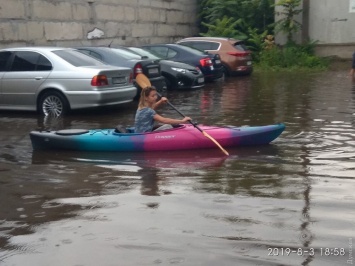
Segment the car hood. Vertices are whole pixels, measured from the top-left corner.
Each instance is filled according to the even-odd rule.
[[[182,68],[191,70],[195,70],[196,68],[197,67],[184,63],[175,61],[167,60],[161,60],[160,63],[165,65],[168,66],[178,68]]]

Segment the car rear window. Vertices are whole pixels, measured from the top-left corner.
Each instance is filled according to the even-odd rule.
[[[249,50],[245,44],[243,43],[245,42],[235,42],[233,46],[237,49],[243,51],[247,51]]]
[[[188,42],[183,42],[179,43],[181,44],[195,48],[201,50],[218,50],[220,45],[218,42],[202,41],[192,41]]]
[[[97,66],[106,65],[106,64],[94,58],[75,50],[57,50],[52,52],[72,65],[77,67],[88,66]]]
[[[197,55],[206,55],[206,52],[203,51],[196,48],[186,46],[182,45],[180,45],[178,46],[182,48],[181,49],[186,51],[189,52],[190,52]]]
[[[132,52],[121,49],[111,48],[111,51],[116,54],[117,54],[122,57],[126,59],[142,59],[142,57],[141,56],[136,54]]]
[[[161,57],[159,57],[156,55],[146,50],[139,48],[134,47],[130,47],[129,49],[138,54],[142,56],[147,56],[148,58],[158,60],[156,59],[161,59]]]
[[[147,49],[154,54],[163,59],[170,59],[175,57],[178,53],[178,52],[171,48],[166,46],[149,46],[143,48]]]

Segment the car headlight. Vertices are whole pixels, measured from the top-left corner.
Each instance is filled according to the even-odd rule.
[[[187,70],[182,68],[176,68],[172,67],[172,70],[182,73],[187,73]]]

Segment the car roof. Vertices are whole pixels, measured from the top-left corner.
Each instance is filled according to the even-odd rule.
[[[0,50],[3,51],[29,51],[27,50],[36,51],[53,51],[67,49],[73,49],[71,48],[59,47],[41,46],[35,46],[33,47],[30,46],[26,47],[19,47],[5,48]]]
[[[177,49],[181,51],[192,52],[196,53],[200,53],[205,54],[205,52],[192,47],[187,46],[173,43],[164,44],[166,43],[162,43],[160,44],[154,44],[144,45],[141,47],[158,46],[163,46],[172,47]]]
[[[107,49],[111,49],[115,47],[103,46],[80,46],[78,47],[74,47],[77,48],[83,48],[98,49],[104,49],[102,50]]]
[[[135,53],[128,51],[130,50],[123,46],[119,47],[121,46],[108,47],[110,46],[82,46],[78,47],[75,47],[75,49],[85,49],[95,51],[101,51],[108,54],[112,54],[119,55],[113,51],[117,50],[121,51],[123,50],[131,53],[133,54]]]
[[[103,46],[82,46],[78,47],[74,47],[74,49],[89,49],[98,51],[102,50],[100,51],[112,51],[113,47]]]
[[[181,45],[173,43],[158,43],[156,44],[150,44],[142,45],[142,47],[155,46],[167,46],[180,47]]]
[[[241,41],[233,38],[225,37],[188,37],[180,40],[178,41],[187,40],[203,40],[220,41],[233,41],[237,42]]]

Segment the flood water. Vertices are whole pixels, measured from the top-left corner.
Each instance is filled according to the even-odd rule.
[[[354,264],[355,218],[355,84],[347,77],[348,65],[319,73],[254,73],[249,77],[236,77],[209,84],[201,90],[168,92],[167,97],[182,112],[202,124],[252,126],[284,122],[287,130],[269,146],[227,149],[231,155],[226,158],[218,149],[180,152],[140,153],[33,152],[28,133],[37,128],[55,129],[72,128],[111,128],[117,124],[132,125],[137,103],[114,108],[76,112],[62,119],[44,119],[33,113],[0,111],[0,266],[43,266],[192,265],[339,265]],[[166,116],[179,118],[175,111],[166,107],[159,112]]]

